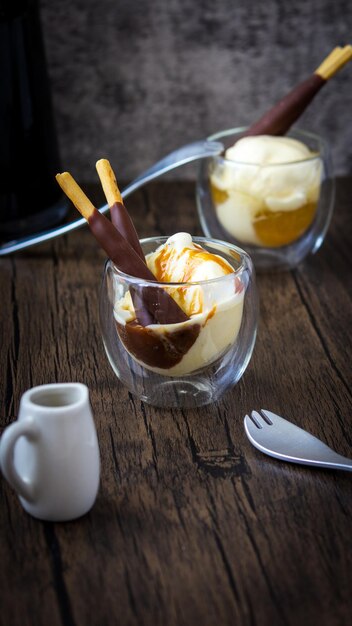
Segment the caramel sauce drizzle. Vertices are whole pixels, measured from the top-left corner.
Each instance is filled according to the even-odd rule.
[[[178,282],[190,282],[192,275],[199,265],[206,261],[212,261],[223,269],[224,274],[229,274],[233,273],[233,269],[229,267],[227,263],[219,257],[203,250],[203,249],[195,243],[195,248],[187,248],[181,252],[183,255],[187,254],[187,259],[182,276]],[[171,247],[165,246],[155,261],[156,272],[155,273],[157,280],[161,282],[172,282],[172,278],[170,270],[173,264],[176,264],[180,253],[170,246]]]

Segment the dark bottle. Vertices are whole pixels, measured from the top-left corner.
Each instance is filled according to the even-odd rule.
[[[38,0],[0,0],[0,236],[3,241],[47,228],[59,222],[67,212],[67,204],[55,179],[55,174],[61,170],[52,106],[49,80],[47,70],[40,18]]]

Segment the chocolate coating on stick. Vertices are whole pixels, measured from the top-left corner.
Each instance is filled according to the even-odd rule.
[[[303,112],[316,94],[326,82],[322,77],[317,74],[313,74],[292,89],[286,96],[277,103],[245,132],[243,136],[264,135],[262,134],[275,135],[284,135]]]
[[[123,204],[119,202],[115,202],[110,208],[111,220],[115,227],[123,236],[130,244],[135,251],[145,263],[145,258],[140,244],[138,236],[133,223],[130,217],[128,212]]]
[[[156,283],[155,277],[144,262],[121,234],[107,218],[95,209],[87,221],[91,230],[97,240],[118,269],[129,275]],[[147,325],[155,323],[162,324],[167,324],[183,322],[190,319],[167,292],[162,287],[144,287],[134,284],[131,294],[135,308],[137,320],[143,325]]]
[[[172,297],[162,287],[152,287],[137,285],[133,285],[131,294],[134,298],[134,303],[137,319],[142,320],[141,312],[137,314],[139,310],[139,301],[140,303],[140,307],[147,311],[153,316],[155,324],[172,324],[187,321],[189,318],[183,311]],[[139,299],[137,301],[137,293]]]
[[[142,326],[148,326],[151,324],[170,324],[182,322],[190,319],[182,310],[168,293],[162,287],[149,287],[136,284],[130,286],[130,291],[137,319]]]
[[[125,273],[135,277],[147,280],[155,280],[154,276],[139,256],[122,235],[114,226],[106,216],[95,210],[88,219],[88,223],[93,234],[107,254],[119,269]]]
[[[138,286],[130,286],[130,292],[135,312],[136,318],[141,326],[148,326],[151,324],[155,324],[156,322],[154,315],[148,310],[148,303],[145,303],[143,293],[143,288]]]

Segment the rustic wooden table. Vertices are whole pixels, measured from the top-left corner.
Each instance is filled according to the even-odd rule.
[[[242,417],[253,408],[267,407],[306,428],[343,454],[352,456],[351,298],[352,180],[339,179],[334,219],[322,249],[293,272],[258,275],[261,314],[258,337],[251,363],[238,385],[217,404],[190,411],[154,409],[131,396],[115,377],[105,357],[98,323],[98,295],[104,257],[87,228],[46,244],[0,260],[1,288],[1,397],[2,429],[15,419],[21,394],[32,385],[63,381],[82,381],[89,386],[101,450],[101,485],[96,503],[89,514],[73,523],[41,523],[25,513],[12,489],[1,479],[0,622],[2,626],[161,625],[211,625],[292,626],[301,625],[340,626],[352,623],[352,475],[281,463],[258,452],[245,437]],[[179,228],[201,235],[196,214],[192,183],[154,183],[129,198],[127,204],[141,235],[175,233]]]

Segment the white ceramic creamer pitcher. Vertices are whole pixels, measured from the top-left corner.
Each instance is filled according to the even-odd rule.
[[[74,519],[87,513],[94,503],[98,492],[100,473],[100,456],[96,431],[89,399],[88,387],[80,383],[45,384],[25,391],[21,399],[18,420],[6,428],[0,441],[0,461],[2,472],[10,484],[16,491],[25,510],[36,518],[49,521],[65,521]]]

